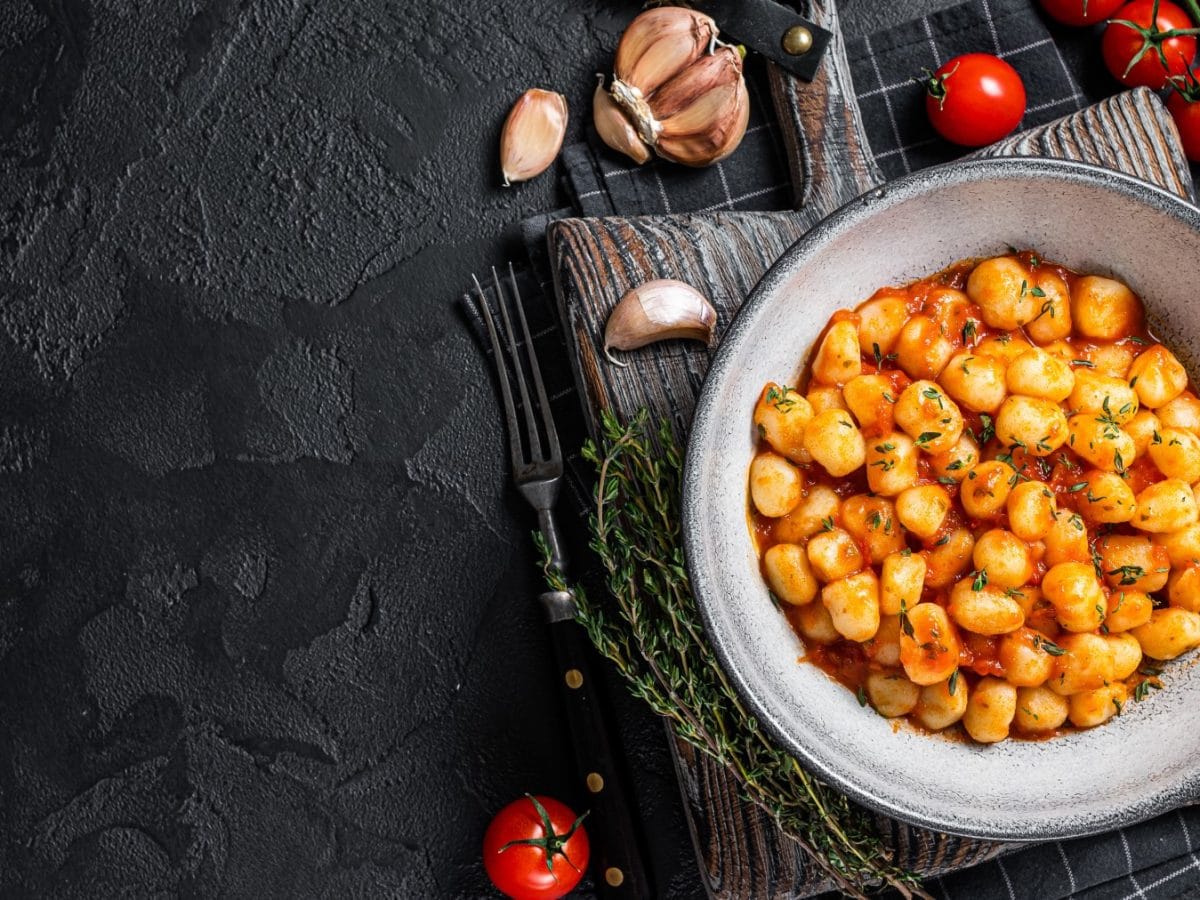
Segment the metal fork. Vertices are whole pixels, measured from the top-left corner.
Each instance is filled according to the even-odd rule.
[[[511,262],[509,273],[517,316],[540,411],[540,426],[545,438],[539,432],[539,419],[531,402],[514,328],[498,273],[492,267],[492,277],[508,352],[506,357],[497,325],[478,278],[472,277],[492,347],[507,422],[513,478],[519,492],[537,512],[539,527],[549,546],[552,564],[560,571],[565,571],[566,559],[553,511],[560,489],[563,473],[563,459],[557,433]],[[520,397],[527,440],[523,446],[510,381],[510,372],[515,374]],[[576,611],[572,599],[569,604],[559,604],[556,613],[572,619]]]
[[[592,687],[587,636],[574,620],[578,607],[568,591],[547,591],[539,595],[551,635],[577,769],[584,793],[591,796],[594,814],[588,824],[596,860],[595,879],[603,896],[649,898],[652,891],[639,847],[638,830],[602,712]],[[514,269],[510,262],[508,274],[515,316],[509,313],[510,303],[495,267],[491,270],[498,315],[493,314],[485,289],[473,275],[478,304],[491,344],[506,420],[514,482],[523,498],[537,511],[539,528],[549,548],[552,565],[565,574],[566,557],[553,512],[563,477],[563,457],[542,376],[517,285]],[[520,403],[519,417],[511,382],[515,380]],[[530,394],[525,368],[534,384]],[[514,329],[514,317],[521,330]]]

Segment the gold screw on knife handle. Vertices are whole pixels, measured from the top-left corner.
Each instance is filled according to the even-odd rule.
[[[803,25],[794,25],[783,34],[782,47],[789,55],[798,56],[806,54],[813,47],[813,36],[811,31]]]

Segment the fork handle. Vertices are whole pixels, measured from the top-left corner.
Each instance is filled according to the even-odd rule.
[[[589,660],[590,644],[582,627],[570,618],[552,618],[574,603],[570,593],[555,591],[541,595],[541,599],[550,619],[549,625],[569,727],[578,776],[583,780],[583,791],[590,799],[592,812],[586,823],[592,842],[595,879],[601,897],[649,899],[652,893],[638,841],[638,829],[632,814],[629,793],[617,767],[612,744],[597,697]]]
[[[567,558],[553,513],[550,508],[539,508],[537,511],[540,531],[546,541],[550,556],[550,565],[559,572],[565,572],[567,564]],[[573,618],[575,611],[573,599],[570,604],[570,610],[569,615]],[[549,613],[550,606],[546,605]]]

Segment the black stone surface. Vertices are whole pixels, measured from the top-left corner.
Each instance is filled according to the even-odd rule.
[[[571,138],[579,137],[593,82],[639,4],[608,0],[361,0],[351,3],[258,0],[6,0],[0,6],[0,809],[0,892],[6,896],[488,896],[477,847],[491,813],[526,790],[574,797],[547,646],[536,607],[530,518],[506,480],[502,432],[488,372],[455,303],[470,273],[521,253],[517,221],[561,204],[553,176],[503,191],[494,149],[505,109],[526,86],[556,87],[572,101]],[[660,724],[614,690],[662,896],[693,897],[701,891]],[[945,2],[898,4],[843,0],[848,30],[875,29]]]

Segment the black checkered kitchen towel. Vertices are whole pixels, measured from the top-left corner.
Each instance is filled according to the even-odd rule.
[[[1021,75],[1027,88],[1028,109],[1021,127],[1033,127],[1058,118],[1087,105],[1069,65],[1027,0],[974,0],[878,34],[848,40],[847,53],[872,150],[884,174],[891,178],[960,156],[964,151],[937,139],[924,114],[922,88],[912,80],[923,67],[934,69],[953,56],[974,50],[994,53],[1009,61]],[[933,895],[953,900],[1043,900],[1070,897],[1137,900],[1200,897],[1200,808],[1188,808],[1158,817],[1150,822],[1094,837],[1034,846],[926,884]],[[751,56],[746,67],[753,111],[743,144],[731,158],[709,169],[693,170],[655,161],[639,168],[595,140],[565,149],[568,187],[583,215],[624,215],[789,208],[792,197],[789,172],[768,95],[763,63]]]
[[[1025,82],[1028,106],[1022,129],[1047,123],[1084,107],[1087,103],[1059,49],[1028,0],[975,0],[878,34],[847,40],[847,50],[854,84],[873,152],[885,176],[891,179],[932,164],[948,161],[966,152],[937,138],[924,113],[924,90],[914,79],[924,67],[933,70],[957,54],[980,51],[994,53],[1012,64]],[[606,148],[592,134],[590,142],[567,147],[563,155],[569,187],[583,216],[787,209],[792,203],[790,176],[768,94],[764,61],[753,55],[747,59],[746,77],[751,99],[751,116],[743,143],[731,157],[708,169],[694,170],[656,160],[639,167],[625,157]]]

